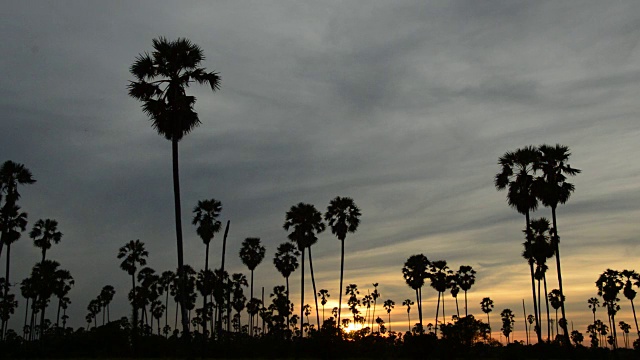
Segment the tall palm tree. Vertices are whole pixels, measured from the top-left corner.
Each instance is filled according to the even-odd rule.
[[[458,301],[457,295],[458,295],[460,290],[459,283],[460,281],[458,273],[454,273],[451,277],[448,287],[452,296],[455,300],[456,306],[456,314],[459,319],[460,315]],[[466,301],[465,303],[465,308],[466,306]]]
[[[411,331],[411,325],[410,314],[411,306],[414,305],[414,302],[409,299],[405,299],[402,304],[402,305],[407,307],[407,313],[408,321],[409,331]]]
[[[422,318],[422,303],[421,290],[424,285],[425,281],[429,277],[428,270],[430,263],[427,257],[422,254],[417,255],[413,255],[407,259],[402,270],[403,276],[407,285],[411,287],[416,293],[417,303],[419,318],[419,327],[418,332],[422,334],[424,328]]]
[[[120,265],[120,268],[125,271],[131,276],[132,280],[133,302],[132,300],[133,312],[133,326],[134,334],[137,330],[138,320],[138,311],[136,301],[135,291],[136,287],[136,273],[138,266],[146,266],[146,257],[148,257],[148,253],[144,247],[144,243],[137,239],[136,241],[132,240],[120,248],[117,257],[119,259],[124,259]]]
[[[100,298],[103,304],[103,306],[107,316],[107,322],[110,322],[110,304],[112,301],[114,297],[115,293],[115,288],[111,285],[107,285],[102,288],[100,295]]]
[[[0,207],[0,216],[3,220],[2,237],[2,243],[7,246],[6,267],[4,289],[4,297],[7,298],[9,293],[10,275],[10,254],[11,244],[18,240],[21,236],[21,233],[26,230],[27,222],[27,212],[21,212],[19,206],[14,204],[15,205]]]
[[[340,278],[339,293],[338,316],[336,324],[340,324],[341,314],[341,303],[343,288],[344,262],[345,246],[344,241],[348,232],[354,233],[359,226],[361,213],[352,198],[339,196],[331,200],[324,217],[330,227],[332,232],[338,239],[341,243],[341,259]]]
[[[293,229],[288,236],[289,240],[297,244],[298,248],[302,253],[301,280],[301,312],[300,319],[303,319],[304,295],[304,270],[305,256],[304,252],[305,248],[309,248],[310,262],[311,256],[310,248],[317,240],[316,234],[318,234],[325,230],[325,225],[322,221],[322,216],[312,204],[300,203],[292,206],[290,210],[286,213],[285,222],[283,226],[285,230]],[[314,297],[316,305],[317,316],[319,319],[319,313],[317,303],[317,299],[312,266],[311,264],[312,281],[314,284]],[[300,336],[303,336],[301,331]]]
[[[246,238],[242,243],[239,255],[243,263],[251,272],[250,300],[254,298],[253,294],[254,274],[255,269],[262,261],[264,259],[266,250],[264,246],[261,245],[260,238]],[[253,334],[251,325],[249,328],[249,334]],[[251,316],[250,324],[253,325],[253,316]]]
[[[550,234],[554,231],[550,227],[549,221],[545,218],[539,218],[531,221],[530,227],[531,231],[531,242],[525,242],[525,251],[522,256],[532,256],[536,266],[534,276],[538,283],[538,309],[539,317],[542,317],[541,313],[540,286],[542,280],[544,284],[544,294],[548,293],[547,289],[546,274],[548,269],[547,262],[554,254],[554,250]],[[546,311],[547,319],[547,328],[548,342],[550,339],[550,334],[551,330],[549,310],[549,298],[545,296]]]
[[[623,270],[621,273],[624,279],[625,284],[623,289],[623,293],[626,298],[630,300],[636,328],[637,334],[640,340],[640,332],[636,315],[634,303],[633,301],[636,296],[637,292],[631,288],[633,286],[640,287],[640,275],[636,272],[632,270]]]
[[[558,204],[565,204],[569,199],[575,189],[574,185],[566,182],[567,176],[574,176],[580,173],[581,170],[573,168],[567,163],[571,154],[568,147],[563,145],[557,144],[554,146],[546,145],[539,146],[540,156],[538,162],[535,167],[536,170],[541,170],[543,174],[534,180],[534,186],[536,195],[543,205],[551,208],[553,228],[552,241],[556,257],[556,263],[561,303],[562,320],[560,324],[564,333],[564,340],[567,345],[570,345],[565,311],[563,286],[559,248],[560,238],[558,235],[557,226],[556,211]]]
[[[187,134],[200,124],[198,114],[194,111],[195,97],[187,95],[185,90],[193,83],[208,84],[213,92],[218,90],[220,85],[220,76],[214,72],[209,72],[199,66],[205,58],[202,49],[187,39],[179,38],[171,42],[162,36],[153,40],[154,51],[150,54],[146,52],[138,55],[135,61],[130,68],[131,74],[135,77],[135,81],[130,81],[128,88],[130,96],[143,102],[142,108],[152,122],[152,126],[162,136],[171,141],[172,147],[174,206],[175,214],[178,263],[178,269],[183,268],[183,249],[179,177],[178,142]],[[188,335],[189,322],[186,307],[182,305],[182,325],[186,335]],[[186,283],[187,279],[183,275],[182,281]],[[182,298],[183,305],[187,298]]]
[[[538,205],[538,200],[534,191],[534,172],[540,157],[540,151],[532,146],[527,146],[512,152],[507,152],[500,158],[498,163],[502,170],[495,176],[494,181],[495,186],[498,191],[508,189],[507,197],[507,201],[510,206],[514,208],[521,214],[525,215],[527,241],[530,242],[530,212],[535,210]],[[529,263],[534,308],[537,308],[537,304],[533,264]],[[540,323],[538,315],[536,312],[536,332],[539,344],[542,342]]]
[[[194,215],[192,224],[197,226],[196,231],[202,240],[206,247],[205,258],[205,266],[204,270],[205,274],[210,274],[208,266],[210,241],[214,238],[215,234],[219,232],[221,228],[221,222],[217,219],[222,209],[222,205],[221,202],[215,199],[199,200],[193,211]],[[207,303],[208,292],[203,294],[203,310],[207,307]],[[206,316],[203,316],[203,329],[207,330],[206,321]],[[202,334],[207,334],[204,330]]]
[[[558,309],[560,309],[562,301],[562,294],[561,294],[559,289],[554,289],[549,292],[547,296],[550,303],[555,312],[556,333],[559,334],[558,329]]]
[[[61,240],[63,234],[57,230],[58,223],[56,220],[48,219],[44,220],[40,218],[34,225],[29,235],[34,242],[35,246],[41,249],[42,253],[42,261],[44,261],[46,256],[46,251],[52,247],[52,243],[58,244]]]
[[[18,185],[25,185],[32,184],[36,182],[30,170],[26,168],[23,164],[13,162],[9,160],[4,162],[0,167],[0,202],[4,199],[1,209],[3,210],[0,214],[0,229],[1,233],[0,240],[0,256],[1,258],[3,248],[10,233],[12,228],[8,223],[17,201],[21,197],[18,189]],[[19,212],[19,206],[14,212]]]
[[[466,265],[462,265],[457,272],[455,277],[458,281],[457,285],[464,291],[465,295],[465,316],[468,316],[467,295],[467,291],[474,285],[475,281],[475,277],[476,271],[470,266]]]
[[[447,262],[444,260],[438,260],[436,261],[432,261],[429,267],[429,275],[430,283],[431,287],[435,289],[438,293],[438,299],[436,312],[435,327],[435,331],[437,336],[438,322],[438,315],[440,307],[440,301],[442,297],[443,303],[443,324],[444,322],[444,302],[443,295],[446,290],[451,278],[452,272],[447,265]]]
[[[491,339],[491,331],[490,318],[489,313],[493,311],[494,306],[494,302],[488,297],[484,297],[480,303],[482,311],[487,314],[488,325],[489,327],[489,332],[490,332],[489,336]]]

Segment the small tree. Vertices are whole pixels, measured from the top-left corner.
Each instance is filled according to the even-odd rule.
[[[502,324],[502,329],[501,327],[502,332],[506,338],[508,344],[510,341],[510,335],[513,331],[514,325],[515,324],[513,312],[509,309],[505,309],[501,312]]]

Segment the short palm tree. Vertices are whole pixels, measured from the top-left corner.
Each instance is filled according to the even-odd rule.
[[[395,305],[395,303],[393,300],[389,299],[388,299],[384,301],[383,306],[387,312],[388,316],[388,331],[391,331],[391,327],[390,314]]]
[[[444,300],[442,296],[447,289],[449,283],[451,278],[452,272],[447,265],[447,263],[444,259],[430,262],[429,271],[429,275],[430,283],[431,287],[438,292],[438,299],[436,312],[435,325],[435,331],[437,336],[438,322],[438,318],[440,306],[440,301],[442,297],[443,303],[443,318],[442,322],[444,323],[445,319],[444,312]]]
[[[10,256],[11,244],[19,240],[23,231],[25,231],[27,224],[27,212],[21,212],[19,206],[15,204],[11,206],[3,206],[0,210],[0,217],[3,221],[2,232],[2,243],[7,246],[6,259],[6,270],[4,288],[4,298],[8,297],[10,280]]]
[[[319,296],[321,300],[322,312],[323,316],[322,318],[322,322],[324,325],[325,317],[325,306],[328,300],[327,300],[330,296],[328,290],[324,289],[320,289],[317,295]]]
[[[107,322],[110,322],[110,304],[112,301],[115,295],[115,288],[111,285],[107,285],[102,288],[102,289],[99,296],[102,302],[103,307],[106,313],[107,318]]]
[[[456,273],[451,276],[451,279],[448,287],[452,296],[455,300],[456,306],[456,314],[459,319],[460,315],[458,302],[458,298],[457,297],[459,293],[460,289],[459,285],[458,285],[460,281],[457,273]],[[466,302],[465,305],[466,307]]]
[[[534,191],[534,172],[540,157],[540,151],[536,148],[532,146],[527,146],[512,152],[507,152],[500,158],[498,163],[502,170],[495,176],[494,183],[497,190],[508,190],[507,197],[507,201],[510,206],[514,208],[521,214],[525,215],[527,242],[530,242],[530,212],[535,210],[538,206],[538,200]],[[537,303],[533,264],[529,261],[533,302],[534,308],[538,308]],[[542,342],[540,323],[537,311],[535,315],[536,321],[536,332],[539,344]]]
[[[555,312],[556,333],[559,334],[558,329],[558,309],[560,309],[562,301],[563,296],[560,291],[559,289],[554,289],[549,292],[547,296],[550,303]]]
[[[531,220],[530,229],[530,233],[531,241],[524,242],[525,250],[522,255],[530,262],[533,261],[536,265],[536,269],[533,277],[538,281],[538,312],[540,320],[542,316],[541,310],[542,306],[540,297],[541,287],[540,282],[543,281],[546,295],[548,293],[547,289],[546,274],[548,268],[547,261],[555,254],[550,234],[554,231],[550,227],[549,221],[545,218]],[[550,322],[548,297],[545,296],[546,311],[547,317],[547,330],[548,340],[550,340],[551,327]]]
[[[57,272],[57,276],[55,285],[53,293],[58,299],[58,304],[56,320],[56,326],[59,326],[60,312],[66,302],[70,300],[66,297],[70,291],[75,284],[75,281],[68,270],[61,270]]]
[[[411,331],[411,325],[410,314],[411,306],[414,305],[414,302],[409,299],[405,299],[402,304],[402,305],[407,307],[407,313],[408,321],[409,331]]]
[[[606,306],[611,325],[615,323],[615,316],[620,307],[617,303],[619,292],[623,289],[624,285],[622,275],[619,271],[608,269],[603,273],[601,274],[596,282],[596,286],[598,290],[598,295],[603,298],[603,307]],[[614,349],[617,348],[617,339],[615,326],[612,326],[613,342]]]
[[[250,300],[254,298],[253,293],[254,275],[254,271],[257,266],[261,263],[264,258],[266,250],[264,246],[261,245],[260,238],[246,238],[242,243],[239,255],[241,260],[248,268],[251,272]],[[249,330],[249,334],[252,334],[253,332],[251,327],[253,323],[253,316],[251,319]]]
[[[178,142],[200,124],[198,114],[194,111],[195,97],[187,95],[185,90],[193,83],[208,84],[213,92],[218,90],[220,85],[220,76],[214,72],[209,72],[199,66],[205,58],[201,48],[187,39],[179,38],[173,42],[161,37],[153,40],[154,51],[150,54],[146,52],[137,56],[135,61],[130,68],[130,72],[136,78],[128,84],[128,93],[132,97],[143,102],[142,108],[152,122],[152,126],[162,136],[171,141],[172,147],[174,208],[175,212],[178,264],[179,269],[184,266],[183,257],[182,224],[181,218],[178,153]],[[188,335],[189,321],[184,303],[187,298],[182,298],[182,319],[183,331]],[[186,283],[186,277],[180,280]]]
[[[513,330],[515,321],[514,320],[514,316],[513,312],[509,309],[504,309],[501,313],[502,323],[502,327],[501,329],[503,333],[507,339],[507,343],[511,342],[510,341],[510,335]]]
[[[289,240],[297,244],[298,248],[302,252],[301,273],[301,311],[300,320],[304,316],[303,312],[304,302],[304,270],[305,256],[304,251],[307,247],[311,256],[310,248],[317,240],[316,234],[320,233],[325,230],[325,225],[322,221],[322,216],[312,204],[301,203],[292,206],[290,210],[286,213],[285,222],[283,226],[285,230],[293,229],[288,236]],[[318,311],[316,291],[314,284],[314,296],[316,304],[316,310]],[[311,267],[312,281],[315,284],[313,277],[313,271]],[[319,313],[316,315],[319,317]]]
[[[551,208],[553,229],[552,240],[556,257],[556,263],[559,288],[561,299],[564,299],[562,276],[559,249],[560,238],[557,231],[557,224],[556,211],[558,204],[565,204],[569,199],[575,189],[574,185],[566,182],[567,176],[574,176],[580,173],[581,170],[573,168],[567,163],[571,154],[568,147],[563,145],[558,144],[551,146],[546,144],[539,146],[540,156],[538,162],[535,167],[536,170],[541,170],[543,174],[534,180],[534,186],[536,195],[543,205]],[[562,319],[561,324],[564,334],[566,344],[570,344],[565,311],[564,300],[561,300],[561,307]]]
[[[592,297],[587,301],[589,305],[587,306],[591,309],[592,309],[594,322],[595,324],[596,318],[596,310],[598,306],[599,308],[599,301],[597,298],[593,297]]]
[[[488,325],[489,327],[489,332],[490,332],[489,336],[491,339],[491,331],[490,318],[489,313],[493,311],[494,306],[494,302],[488,297],[484,297],[480,303],[482,311],[487,314]]]
[[[136,282],[136,273],[138,266],[146,266],[146,257],[148,257],[148,253],[144,247],[144,243],[137,239],[136,241],[132,240],[119,249],[117,259],[124,259],[120,265],[120,268],[125,271],[131,276],[132,280],[133,302],[132,300],[133,312],[133,328],[135,333],[137,329],[138,319],[138,310],[136,306],[135,296]]]
[[[425,280],[429,277],[428,270],[430,263],[427,257],[422,254],[417,255],[413,255],[407,259],[402,270],[403,276],[407,285],[411,287],[416,293],[418,311],[419,317],[419,327],[418,332],[422,333],[424,328],[422,318],[422,303],[421,290],[425,283]]]
[[[58,244],[61,240],[62,236],[61,232],[57,230],[58,223],[56,220],[48,219],[44,220],[40,219],[34,225],[29,235],[34,242],[35,246],[41,249],[42,253],[42,261],[44,261],[46,256],[46,251],[52,247],[52,243]]]
[[[338,196],[331,201],[324,216],[332,232],[338,239],[341,243],[341,261],[338,310],[338,317],[337,324],[340,324],[341,314],[341,303],[343,287],[344,264],[345,244],[347,232],[354,233],[359,226],[361,213],[352,198]]]

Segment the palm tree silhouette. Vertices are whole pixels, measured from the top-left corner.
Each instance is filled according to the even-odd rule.
[[[395,305],[395,303],[393,300],[389,299],[388,299],[384,301],[383,306],[386,310],[388,315],[388,331],[391,331],[391,327],[390,314]]]
[[[411,305],[414,305],[414,302],[409,299],[405,299],[402,304],[402,305],[407,307],[407,311],[408,323],[409,331],[411,331],[411,326],[410,315]]]
[[[112,301],[114,297],[115,293],[115,289],[112,285],[107,285],[102,288],[99,298],[101,299],[104,310],[106,310],[107,318],[107,322],[110,322],[110,304]]]
[[[58,221],[50,219],[43,220],[39,219],[34,225],[29,235],[34,242],[35,246],[41,249],[42,253],[42,261],[44,261],[46,256],[46,251],[52,247],[52,243],[58,244],[61,240],[63,234],[57,230]]]
[[[37,294],[35,287],[33,277],[27,277],[21,281],[20,285],[21,295],[25,298],[26,302],[25,309],[25,317],[23,329],[23,339],[26,339],[26,335],[28,327],[27,328],[27,323],[29,307],[29,303],[30,299],[36,300]]]
[[[162,273],[158,281],[159,294],[165,293],[165,328],[169,329],[168,328],[168,303],[170,292],[170,286],[174,283],[176,275],[173,271],[167,270]]]
[[[498,191],[508,189],[507,198],[508,204],[520,213],[525,215],[527,242],[531,241],[530,238],[530,211],[534,211],[538,205],[538,201],[534,192],[533,182],[534,182],[533,174],[540,157],[540,151],[530,145],[512,152],[507,152],[500,158],[498,163],[501,167],[501,171],[495,176],[494,181],[495,186]],[[537,304],[534,275],[533,263],[529,261],[534,308],[538,308]],[[540,323],[538,312],[535,313],[536,323],[535,329],[540,344],[542,341]]]
[[[327,302],[327,300],[330,296],[329,292],[325,289],[320,289],[317,295],[321,298],[322,314],[323,314],[322,321],[322,322],[324,326],[325,316],[325,306]]]
[[[475,277],[476,271],[472,267],[467,265],[462,265],[459,269],[456,274],[455,278],[458,282],[457,285],[464,291],[465,295],[465,316],[468,316],[467,296],[467,292],[472,286],[475,282]],[[457,302],[457,296],[456,299]]]
[[[60,314],[60,310],[65,306],[69,304],[70,302],[69,298],[66,297],[72,288],[75,284],[75,281],[68,270],[59,270],[57,273],[56,283],[54,288],[53,293],[58,299],[58,304],[56,320],[56,328],[59,324]]]
[[[529,262],[533,261],[536,265],[536,269],[533,277],[538,281],[538,315],[541,320],[541,307],[542,307],[540,295],[541,288],[539,283],[543,280],[546,295],[547,292],[546,272],[548,268],[546,261],[554,255],[554,249],[551,240],[550,232],[554,231],[550,228],[550,222],[545,218],[531,220],[530,227],[530,233],[531,241],[528,241],[523,244],[525,248],[523,255]],[[548,340],[549,340],[551,329],[549,311],[549,305],[548,298],[545,296],[547,319]]]
[[[407,285],[411,287],[416,293],[417,303],[419,318],[419,326],[418,333],[423,334],[422,308],[421,304],[422,304],[421,290],[424,285],[425,281],[428,277],[428,273],[427,271],[430,265],[430,262],[427,257],[422,254],[413,255],[406,261],[402,270],[403,276]]]
[[[371,298],[373,302],[373,308],[372,321],[375,317],[375,313],[377,302],[377,297],[378,299],[381,295],[378,291],[377,286],[378,288],[378,283],[373,283],[372,285],[374,286],[374,290],[371,294]],[[373,323],[372,323],[371,327],[373,330]]]
[[[301,313],[300,320],[304,316],[303,312],[304,302],[304,270],[305,256],[304,252],[305,248],[309,248],[310,263],[312,278],[312,282],[314,285],[314,296],[316,304],[317,317],[319,318],[319,312],[317,304],[317,300],[314,277],[311,262],[311,252],[310,248],[317,240],[316,234],[321,233],[326,228],[322,220],[322,216],[312,204],[300,203],[292,206],[290,210],[286,213],[285,222],[283,226],[285,230],[293,229],[288,236],[291,241],[297,244],[298,248],[302,253],[301,282]]]
[[[146,266],[146,257],[148,257],[148,253],[144,247],[144,243],[137,239],[136,241],[132,240],[119,249],[117,259],[124,259],[120,265],[120,268],[128,273],[132,279],[133,303],[132,301],[133,311],[133,330],[134,334],[137,332],[138,316],[135,298],[136,280],[136,273],[138,266]]]
[[[341,303],[343,288],[344,262],[345,246],[344,241],[348,232],[354,233],[359,226],[361,213],[352,198],[339,196],[331,200],[324,217],[331,229],[332,233],[336,236],[341,243],[341,265],[340,274],[339,297],[337,325],[341,323]]]
[[[601,274],[596,282],[596,286],[598,290],[598,295],[603,298],[603,306],[607,307],[608,314],[610,321],[610,323],[615,325],[615,316],[620,307],[616,302],[619,301],[618,296],[619,292],[623,289],[624,285],[621,273],[614,270],[608,269],[603,273]],[[615,350],[617,347],[617,339],[615,326],[612,326],[613,340],[613,346]]]
[[[178,269],[184,267],[180,197],[178,151],[178,142],[187,134],[200,124],[198,115],[193,108],[196,100],[194,96],[188,96],[185,90],[191,83],[208,84],[213,92],[218,90],[220,85],[220,76],[214,72],[208,72],[200,66],[204,58],[202,49],[187,39],[179,38],[173,42],[161,37],[153,40],[154,51],[150,54],[146,52],[137,56],[135,61],[130,68],[131,74],[135,77],[135,81],[130,81],[128,88],[130,96],[143,102],[142,108],[151,120],[154,129],[172,143],[174,206],[175,213],[178,263]],[[182,320],[183,330],[188,336],[189,321],[184,303],[186,299],[182,297]],[[184,276],[181,280],[186,283]]]
[[[209,258],[209,249],[211,240],[214,238],[215,234],[219,232],[221,228],[221,222],[217,220],[222,208],[221,202],[215,199],[199,200],[193,211],[194,215],[192,224],[197,226],[196,231],[202,240],[206,247],[205,258],[205,274],[209,274],[208,264]],[[203,293],[203,309],[207,307],[208,289],[205,289],[205,293]],[[206,331],[206,316],[203,316],[203,321],[202,326]],[[206,334],[205,330],[202,334]]]
[[[260,238],[246,238],[243,242],[240,251],[239,255],[244,265],[246,265],[251,272],[251,276],[250,299],[253,299],[254,269],[260,264],[264,258],[266,250],[264,246],[262,246],[260,242]],[[253,316],[251,316],[250,324],[249,329],[249,334],[252,334]]]
[[[556,333],[559,334],[558,329],[558,310],[561,306],[563,296],[560,291],[559,289],[553,289],[548,294],[548,299],[555,312]]]
[[[514,319],[514,315],[510,309],[504,309],[501,313],[502,323],[502,327],[501,329],[503,333],[507,339],[507,343],[511,342],[510,341],[510,335],[513,330],[513,326],[515,322]]]
[[[450,282],[452,271],[448,268],[446,260],[439,260],[437,261],[431,261],[429,268],[429,275],[430,283],[431,287],[435,289],[438,293],[438,299],[436,312],[435,327],[435,332],[437,336],[438,323],[438,319],[440,302],[442,296],[447,289],[447,287]],[[444,323],[445,316],[444,315],[444,298],[443,301],[443,318],[442,322]]]
[[[636,291],[632,289],[632,286],[640,287],[640,275],[636,272],[632,270],[624,270],[620,273],[625,279],[625,284],[623,289],[623,293],[626,298],[630,300],[633,314],[637,333],[639,340],[640,338],[640,332],[636,315],[634,303],[633,301],[637,293]]]
[[[587,306],[591,309],[592,309],[594,321],[595,324],[596,318],[596,308],[599,307],[599,301],[597,298],[593,297],[592,297],[587,301],[589,305]]]
[[[456,306],[456,315],[459,319],[460,315],[458,301],[457,295],[459,294],[460,289],[459,284],[460,280],[458,275],[459,274],[455,273],[450,277],[450,282],[448,285],[448,287],[452,296],[455,300]],[[466,307],[466,302],[465,305]]]
[[[480,303],[482,311],[487,314],[487,317],[489,329],[489,336],[491,339],[491,331],[490,318],[489,313],[493,311],[492,310],[494,307],[494,302],[488,297],[484,297]]]
[[[539,147],[540,155],[539,160],[535,167],[536,170],[541,170],[544,174],[534,180],[535,193],[543,205],[551,208],[553,225],[552,242],[555,251],[558,281],[561,298],[564,299],[562,276],[559,249],[560,238],[557,231],[557,226],[556,211],[558,204],[565,204],[569,199],[575,189],[574,185],[566,182],[567,176],[574,176],[580,173],[581,170],[573,168],[567,163],[571,154],[568,147],[558,144],[552,146],[544,144]],[[563,330],[566,344],[569,345],[569,333],[567,327],[564,300],[562,300],[561,304],[562,320],[561,325]]]
[[[286,284],[286,292],[287,300],[289,300],[289,277],[299,266],[297,258],[301,254],[295,247],[292,243],[283,243],[278,246],[273,262],[276,268],[281,274],[285,278]]]
[[[233,273],[231,279],[231,289],[232,297],[231,304],[233,308],[237,313],[239,318],[241,312],[244,308],[247,300],[244,294],[243,287],[247,287],[248,283],[245,275],[238,273]]]
[[[13,162],[9,160],[4,162],[0,168],[0,202],[4,199],[4,203],[0,209],[0,256],[1,258],[3,247],[9,238],[15,236],[11,234],[15,227],[10,224],[12,217],[19,212],[19,207],[16,208],[16,203],[20,196],[18,189],[18,185],[25,185],[32,184],[36,182],[31,172],[22,164]],[[6,257],[8,263],[9,256]],[[7,277],[6,282],[10,281]]]
[[[10,280],[10,256],[11,244],[18,240],[21,236],[21,233],[26,230],[27,222],[27,212],[21,212],[19,206],[15,204],[11,206],[3,206],[0,210],[0,216],[3,220],[2,237],[2,243],[7,246],[6,259],[6,267],[4,289],[4,298],[8,298]]]

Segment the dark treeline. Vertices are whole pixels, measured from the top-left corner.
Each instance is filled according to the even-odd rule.
[[[561,145],[530,146],[506,153],[499,159],[500,171],[494,178],[496,189],[507,190],[507,203],[525,216],[523,256],[530,271],[533,313],[527,315],[523,299],[523,310],[503,308],[492,332],[491,314],[496,304],[488,297],[470,307],[467,297],[476,281],[477,272],[467,264],[454,268],[445,260],[431,260],[423,254],[410,255],[400,270],[411,295],[397,305],[406,308],[406,327],[391,329],[391,314],[397,306],[393,299],[382,299],[383,287],[376,283],[365,289],[344,279],[346,236],[359,230],[361,211],[352,198],[338,196],[330,201],[324,213],[307,203],[294,204],[284,215],[283,227],[290,241],[278,245],[272,262],[282,278],[269,290],[254,285],[254,274],[265,261],[266,250],[259,237],[245,238],[238,254],[248,273],[230,273],[225,269],[226,241],[232,223],[221,221],[222,203],[214,198],[199,201],[193,209],[191,225],[204,244],[202,267],[184,264],[178,158],[178,142],[201,122],[194,110],[195,98],[185,93],[191,83],[206,84],[215,92],[220,86],[220,76],[199,66],[204,59],[202,49],[184,38],[172,42],[162,37],[153,41],[154,52],[140,54],[130,69],[135,78],[128,86],[129,94],[139,101],[158,133],[171,142],[177,257],[177,269],[156,270],[146,265],[150,255],[141,240],[127,241],[114,256],[131,281],[130,289],[119,289],[107,284],[86,306],[85,326],[74,329],[67,326],[73,277],[60,263],[47,258],[47,251],[64,237],[53,218],[35,221],[28,235],[42,252],[30,275],[18,283],[11,278],[11,246],[28,228],[28,217],[19,204],[21,190],[37,181],[24,165],[7,160],[0,169],[0,257],[5,254],[5,276],[0,278],[0,354],[9,357],[179,357],[337,357],[412,358],[465,356],[514,358],[553,357],[599,358],[613,352],[618,356],[635,356],[640,349],[640,335],[633,302],[640,283],[640,276],[633,270],[605,270],[596,281],[597,296],[587,300],[594,322],[585,329],[590,338],[589,346],[583,346],[584,336],[578,329],[569,333],[560,258],[557,206],[566,203],[576,188],[565,180],[581,172],[568,164],[569,148]],[[312,251],[320,233],[328,229],[340,242],[339,294],[331,294],[315,282]],[[616,323],[616,316],[621,309],[620,294],[629,299],[639,340],[628,337],[632,326],[623,322]],[[210,247],[213,239],[222,233],[221,268],[210,269]],[[18,315],[17,290],[25,300],[24,323],[20,332],[8,327],[9,319]],[[116,296],[126,297],[132,308],[128,315],[111,314],[110,304]],[[300,304],[290,301],[289,279],[300,268]],[[547,262],[555,257],[559,288],[548,290]],[[428,284],[437,294],[436,308],[423,310],[423,289]],[[305,301],[305,266],[310,269],[313,300]],[[530,219],[540,204],[551,209],[551,221],[544,218]],[[526,340],[516,341],[512,336],[517,321],[526,328]],[[595,317],[600,304],[607,313],[604,321]],[[444,307],[449,294],[455,302],[455,310]],[[475,309],[486,314],[486,323],[473,315]],[[325,309],[330,297],[339,303],[333,308]],[[494,333],[505,337],[506,346],[495,338]],[[616,326],[623,332],[621,350]],[[555,320],[550,317],[550,307],[555,311]]]

